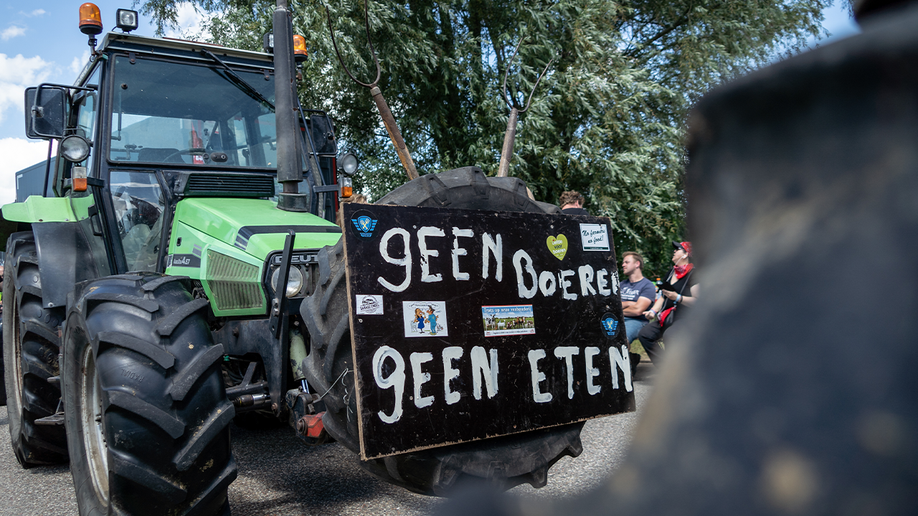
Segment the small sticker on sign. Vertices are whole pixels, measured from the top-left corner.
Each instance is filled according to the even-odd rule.
[[[405,337],[448,337],[448,328],[445,301],[403,301],[403,314]]]
[[[482,315],[485,337],[516,335],[528,335],[535,334],[534,314],[532,305],[493,305],[491,306],[482,306]]]
[[[373,236],[378,220],[371,212],[365,210],[361,210],[354,213],[350,221],[351,223],[351,229],[355,231],[356,234],[363,238],[370,238]]]
[[[383,315],[383,302],[382,295],[356,295],[356,315]]]
[[[602,224],[580,224],[580,228],[582,243],[582,247],[584,251],[610,251],[610,243],[607,226]]]
[[[604,333],[607,338],[611,340],[617,335],[619,327],[619,321],[611,313],[607,313],[602,316],[601,321],[601,325]]]
[[[549,236],[546,241],[547,246],[549,250],[557,259],[562,260],[566,254],[568,247],[568,241],[565,235],[560,234],[556,236]]]

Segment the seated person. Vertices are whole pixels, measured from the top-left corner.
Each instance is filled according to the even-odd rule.
[[[690,242],[672,242],[675,249],[672,260],[674,265],[661,288],[661,297],[657,300],[652,308],[643,313],[650,322],[639,331],[638,338],[653,363],[657,363],[662,355],[659,342],[664,332],[673,325],[676,320],[683,320],[697,299],[698,287],[697,281],[694,277],[694,267],[691,261],[692,247]]]
[[[644,314],[651,306],[655,299],[656,289],[653,283],[642,275],[642,269],[644,259],[638,252],[623,252],[622,268],[623,274],[628,279],[620,283],[620,295],[622,304],[626,337],[629,344],[636,338],[639,331],[648,322]]]

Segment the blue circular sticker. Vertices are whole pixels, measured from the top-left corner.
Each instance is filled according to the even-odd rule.
[[[606,312],[602,317],[600,321],[603,333],[610,340],[614,339],[617,334],[620,323],[616,317],[611,313]]]

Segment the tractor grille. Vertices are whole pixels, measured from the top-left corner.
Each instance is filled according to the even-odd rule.
[[[210,302],[215,303],[218,310],[230,310],[259,308],[263,306],[263,292],[259,282],[258,267],[209,249],[207,253],[208,262],[206,273],[207,280],[214,297]]]
[[[224,196],[256,198],[269,198],[275,196],[275,182],[273,176],[263,175],[219,174],[193,173],[188,176],[183,191],[183,196],[188,197]]]

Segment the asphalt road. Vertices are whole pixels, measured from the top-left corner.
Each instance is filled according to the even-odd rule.
[[[239,477],[228,489],[233,516],[284,515],[418,515],[435,513],[444,500],[415,494],[377,479],[359,467],[357,456],[338,444],[310,447],[304,445],[287,427],[264,431],[251,431],[233,425],[232,432],[234,453],[239,467]],[[650,391],[654,373],[652,365],[641,363],[635,390],[638,412],[587,421],[582,436],[584,451],[578,458],[563,457],[549,472],[549,481],[546,487],[536,490],[527,485],[515,488],[512,492],[524,496],[561,498],[581,493],[595,486],[613,471],[624,457],[633,427]],[[6,406],[0,408],[0,515],[20,516],[31,515],[78,515],[69,466],[38,467],[26,470],[19,466],[11,450]]]

